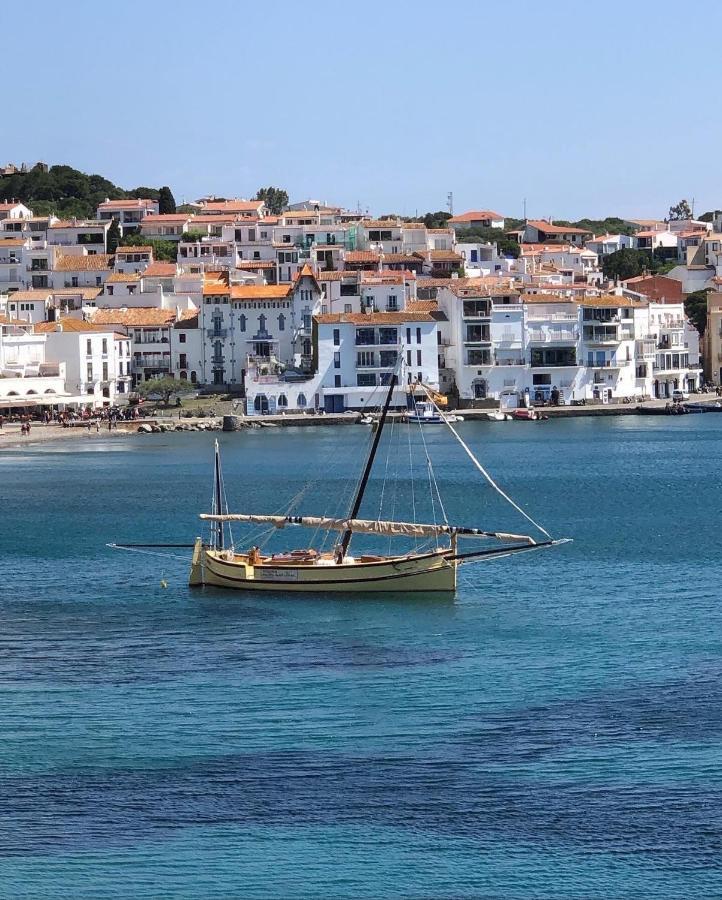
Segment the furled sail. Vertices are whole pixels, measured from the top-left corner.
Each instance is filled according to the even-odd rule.
[[[327,517],[238,514],[228,514],[221,515],[201,514],[201,519],[217,522],[242,522],[262,525],[266,524],[280,529],[289,526],[302,526],[324,530],[347,531],[392,536],[423,537],[446,535],[454,535],[462,537],[488,537],[510,542],[518,542],[532,545],[536,543],[530,536],[510,533],[485,531],[480,529],[454,526],[443,524],[430,524],[377,520],[355,519],[343,519]]]

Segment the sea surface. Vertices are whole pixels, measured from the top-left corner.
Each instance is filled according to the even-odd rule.
[[[559,548],[463,568],[457,598],[259,595],[187,588],[187,550],[171,549],[163,556],[109,550],[107,541],[192,543],[211,497],[212,434],[91,436],[0,453],[0,897],[135,898],[683,898],[722,897],[722,565],[720,553],[722,415],[669,418],[629,417],[524,423],[463,423],[458,430],[505,489],[554,535],[575,540]],[[360,427],[269,429],[220,436],[229,505],[236,511],[275,512],[300,491],[299,510],[316,514],[345,508],[370,433]],[[382,445],[363,513],[409,515],[411,475],[419,486],[412,505],[420,519],[428,513],[428,451],[449,521],[485,527],[531,528],[478,475],[445,429],[433,426],[410,442]],[[301,528],[272,538],[278,540],[304,541]],[[256,538],[242,528],[234,536],[238,547]]]

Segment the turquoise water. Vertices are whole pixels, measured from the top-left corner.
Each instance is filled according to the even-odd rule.
[[[0,615],[0,897],[667,898],[722,896],[722,624],[718,519],[722,503],[719,473],[722,415],[668,419],[583,419],[541,423],[463,424],[463,434],[505,486],[555,534],[574,537],[566,547],[463,569],[457,600],[225,594],[187,589],[185,562],[106,550],[106,540],[191,541],[199,528],[195,513],[208,507],[212,436],[203,434],[83,439],[0,453],[2,508]],[[271,512],[315,475],[302,507],[312,513],[342,505],[369,432],[351,428],[270,430],[221,436],[230,503],[245,510]],[[439,429],[426,432],[450,519],[468,524],[516,526]],[[388,486],[392,476],[409,477],[405,456],[380,452],[379,476],[371,486],[367,511],[405,507]]]

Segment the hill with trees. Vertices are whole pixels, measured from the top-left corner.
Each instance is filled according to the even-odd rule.
[[[27,171],[0,178],[0,203],[15,199],[30,207],[39,215],[55,214],[63,218],[91,218],[95,216],[97,205],[106,199],[141,198],[159,200],[162,206],[161,211],[173,211],[176,205],[169,187],[155,188],[141,186],[131,190],[125,190],[102,176],[95,174],[87,174],[66,165],[54,165],[48,168],[42,165],[37,165]]]

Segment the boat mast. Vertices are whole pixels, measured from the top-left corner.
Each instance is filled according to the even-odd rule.
[[[216,513],[219,517],[222,513],[222,508],[221,471],[220,454],[218,441],[216,439],[215,444],[215,458],[214,481],[214,502]],[[218,521],[216,529],[215,549],[223,550],[224,545],[224,527],[222,521]]]
[[[355,519],[359,511],[374,461],[392,398],[393,392],[398,380],[395,370],[390,378],[388,391],[378,424],[366,463],[349,515],[349,519]],[[352,529],[348,528],[343,534],[337,556],[337,562],[341,562],[346,554],[352,537]]]

